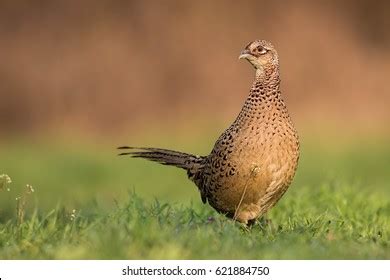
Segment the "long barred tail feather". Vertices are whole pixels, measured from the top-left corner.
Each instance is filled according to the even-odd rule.
[[[198,156],[186,153],[170,150],[158,148],[138,147],[121,146],[117,148],[120,150],[125,150],[125,152],[121,152],[118,156],[124,156],[128,155],[135,158],[143,158],[152,161],[157,162],[164,165],[168,165],[178,167],[186,170],[189,178],[191,180],[196,184],[200,192],[203,203],[206,203],[207,200],[206,193],[203,186],[203,169],[208,158],[203,156]]]
[[[157,162],[164,165],[169,165],[178,167],[189,171],[195,167],[195,166],[203,161],[203,157],[181,152],[165,149],[158,148],[140,147],[136,147],[122,146],[117,148],[120,150],[127,150],[119,154],[120,156],[127,155],[136,158],[143,158],[152,161]]]

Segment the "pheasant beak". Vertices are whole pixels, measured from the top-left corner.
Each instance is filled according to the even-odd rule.
[[[240,54],[239,59],[246,59],[252,56],[252,55],[248,49],[244,49]]]

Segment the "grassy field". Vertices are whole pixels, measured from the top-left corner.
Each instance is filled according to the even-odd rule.
[[[0,259],[210,259],[390,259],[390,148],[386,139],[361,139],[339,145],[328,146],[323,139],[320,146],[317,141],[302,139],[302,154],[298,172],[293,184],[281,201],[267,215],[268,221],[261,221],[249,230],[217,214],[208,206],[202,204],[195,186],[187,180],[183,171],[140,160],[116,157],[114,148],[118,143],[87,144],[56,141],[7,141],[0,145],[0,174],[7,173],[13,182],[0,191]],[[165,139],[161,145],[168,148],[176,147],[204,155],[211,147],[213,137],[206,141],[194,141],[187,146],[179,146],[180,140]],[[30,184],[34,190],[26,188],[26,184]]]

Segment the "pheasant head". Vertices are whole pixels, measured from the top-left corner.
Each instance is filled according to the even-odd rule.
[[[256,70],[256,75],[259,75],[263,73],[268,70],[274,71],[278,69],[279,64],[278,59],[278,55],[275,49],[272,44],[264,40],[257,40],[248,44],[240,54],[239,59],[247,59]]]

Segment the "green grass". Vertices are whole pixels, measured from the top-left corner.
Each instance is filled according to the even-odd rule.
[[[302,140],[302,154],[298,172],[293,184],[281,201],[266,216],[270,221],[263,221],[248,230],[216,213],[208,206],[201,203],[195,186],[187,180],[183,171],[143,161],[115,157],[112,143],[93,145],[38,142],[26,144],[26,142],[3,142],[0,149],[0,173],[7,173],[13,180],[10,191],[0,191],[0,259],[215,259],[390,259],[390,171],[390,148],[385,141],[369,141],[340,146],[319,146],[315,140]],[[25,217],[22,222],[16,211],[16,197],[23,197],[26,183],[34,186],[35,192],[26,196]],[[181,149],[204,154],[211,148],[211,143],[197,142]],[[168,147],[180,146],[173,140],[171,145],[162,145]]]

